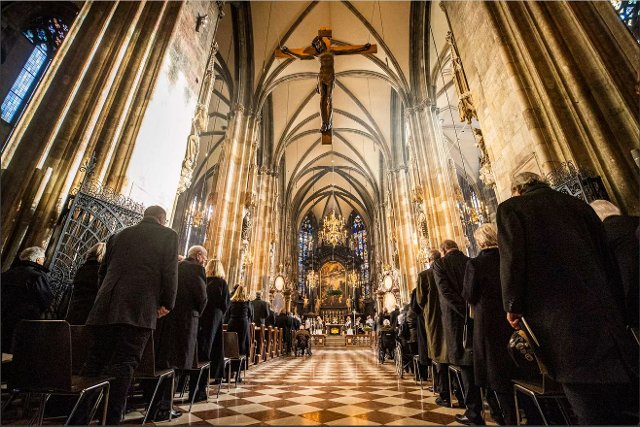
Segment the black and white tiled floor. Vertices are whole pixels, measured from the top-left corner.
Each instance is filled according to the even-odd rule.
[[[169,422],[156,423],[158,425],[268,425],[273,426],[306,425],[456,425],[454,415],[463,411],[457,408],[444,408],[435,404],[435,395],[427,389],[427,383],[422,390],[408,374],[403,380],[398,378],[392,361],[379,366],[372,349],[316,348],[312,357],[281,357],[253,367],[248,371],[246,381],[227,392],[225,387],[217,400],[212,387],[208,402],[196,403],[190,415],[187,406],[178,406],[185,412],[182,416]]]

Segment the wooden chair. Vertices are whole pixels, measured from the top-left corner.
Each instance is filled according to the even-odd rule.
[[[153,332],[146,345],[139,365],[133,376],[133,381],[155,381],[155,388],[146,409],[145,415],[142,422],[143,426],[147,421],[151,410],[157,402],[158,392],[163,382],[171,379],[170,394],[170,408],[173,408],[173,400],[175,384],[175,371],[171,369],[156,370],[155,363],[155,354]],[[169,422],[171,419],[171,412],[169,412]]]
[[[236,332],[224,332],[224,358],[229,360],[227,379],[230,387],[231,377],[231,362],[238,362],[238,368],[236,376],[236,387],[240,378],[241,370],[244,374],[244,378],[246,379],[246,371],[247,361],[246,356],[239,353],[239,349],[238,336]]]
[[[270,357],[273,358],[276,356],[276,339],[277,329],[279,329],[275,327],[271,329],[270,338]]]
[[[75,403],[65,421],[65,425],[78,424],[78,420],[73,419],[85,398],[98,391],[97,398],[88,412],[88,420],[93,420],[99,405],[103,403],[102,425],[106,425],[106,418],[110,386],[108,378],[89,378],[72,375],[72,356],[73,352],[70,326],[66,321],[50,320],[22,320],[16,327],[11,375],[7,382],[12,394],[2,406],[3,411],[17,395],[26,394],[29,400],[32,394],[42,395],[41,405],[30,423],[42,424],[47,403],[51,396],[77,396]]]
[[[273,328],[272,326],[268,326],[265,332],[266,348],[266,356],[265,360],[270,360],[272,357],[272,342]]]
[[[249,362],[248,365],[254,363],[257,345],[256,340],[256,327],[255,323],[251,323],[250,326],[250,338],[249,359],[248,357]]]
[[[282,339],[283,331],[280,327],[276,329],[275,342],[275,355],[276,357],[280,357],[282,353]]]

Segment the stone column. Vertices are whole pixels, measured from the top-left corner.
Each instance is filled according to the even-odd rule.
[[[455,202],[455,190],[449,174],[447,158],[441,133],[435,120],[436,108],[429,100],[424,100],[414,106],[405,110],[405,116],[411,129],[418,176],[421,180],[420,185],[424,199],[423,207],[429,231],[428,244],[430,248],[438,248],[441,242],[446,239],[454,240],[463,247],[465,240]]]
[[[245,113],[245,108],[237,103],[230,119],[219,162],[219,175],[213,197],[215,201],[215,213],[207,231],[207,249],[210,255],[217,257],[221,260],[228,275],[228,283],[234,286],[237,279],[242,221],[242,209],[245,199],[248,182],[249,159],[255,128],[255,121],[253,115]]]
[[[251,282],[256,290],[266,291],[267,287],[266,279],[270,273],[270,263],[271,251],[275,249],[272,242],[275,235],[273,227],[275,218],[274,213],[275,191],[275,172],[264,167],[259,170],[258,214],[256,218],[255,227],[255,236],[253,240],[254,261]]]
[[[155,82],[154,69],[164,55],[167,42],[172,36],[176,21],[183,4],[171,2],[85,2],[66,39],[12,135],[2,156],[2,260],[4,268],[11,262],[19,249],[27,245],[47,246],[54,224],[72,187],[82,179],[79,167],[96,150],[98,170],[104,170],[122,141],[115,136],[120,130],[135,126],[138,116],[130,113],[141,108]],[[128,136],[135,139],[135,133]]]
[[[450,24],[475,102],[496,180],[496,189],[502,201],[510,194],[510,177],[514,172],[529,171],[546,174],[560,162],[570,161],[593,170],[601,176],[612,200],[626,212],[636,214],[639,210],[637,173],[630,151],[638,146],[640,138],[640,124],[637,114],[637,100],[633,97],[635,80],[640,68],[640,47],[617,17],[608,2],[493,2],[447,1],[443,3]]]

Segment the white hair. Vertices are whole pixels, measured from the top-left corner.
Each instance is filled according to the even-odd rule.
[[[513,193],[520,193],[527,187],[533,184],[540,183],[545,184],[549,184],[541,176],[535,173],[531,172],[521,172],[513,176],[511,180],[511,189]]]
[[[194,258],[199,254],[206,256],[207,252],[205,248],[202,246],[198,245],[194,245],[189,248],[187,253],[188,257],[193,258]]]
[[[29,247],[25,249],[20,253],[19,258],[22,261],[27,261],[36,262],[37,259],[41,258],[45,258],[45,252],[43,248],[36,246],[32,246],[34,247]]]
[[[594,210],[600,219],[602,221],[611,216],[616,216],[621,215],[620,209],[612,203],[606,200],[598,199],[590,203],[590,205]]]

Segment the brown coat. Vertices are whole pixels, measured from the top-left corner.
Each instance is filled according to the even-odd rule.
[[[423,310],[427,338],[428,354],[431,359],[438,363],[449,363],[447,351],[447,345],[445,337],[438,291],[433,274],[433,271],[429,269],[421,272],[418,277],[416,295],[417,303]]]

